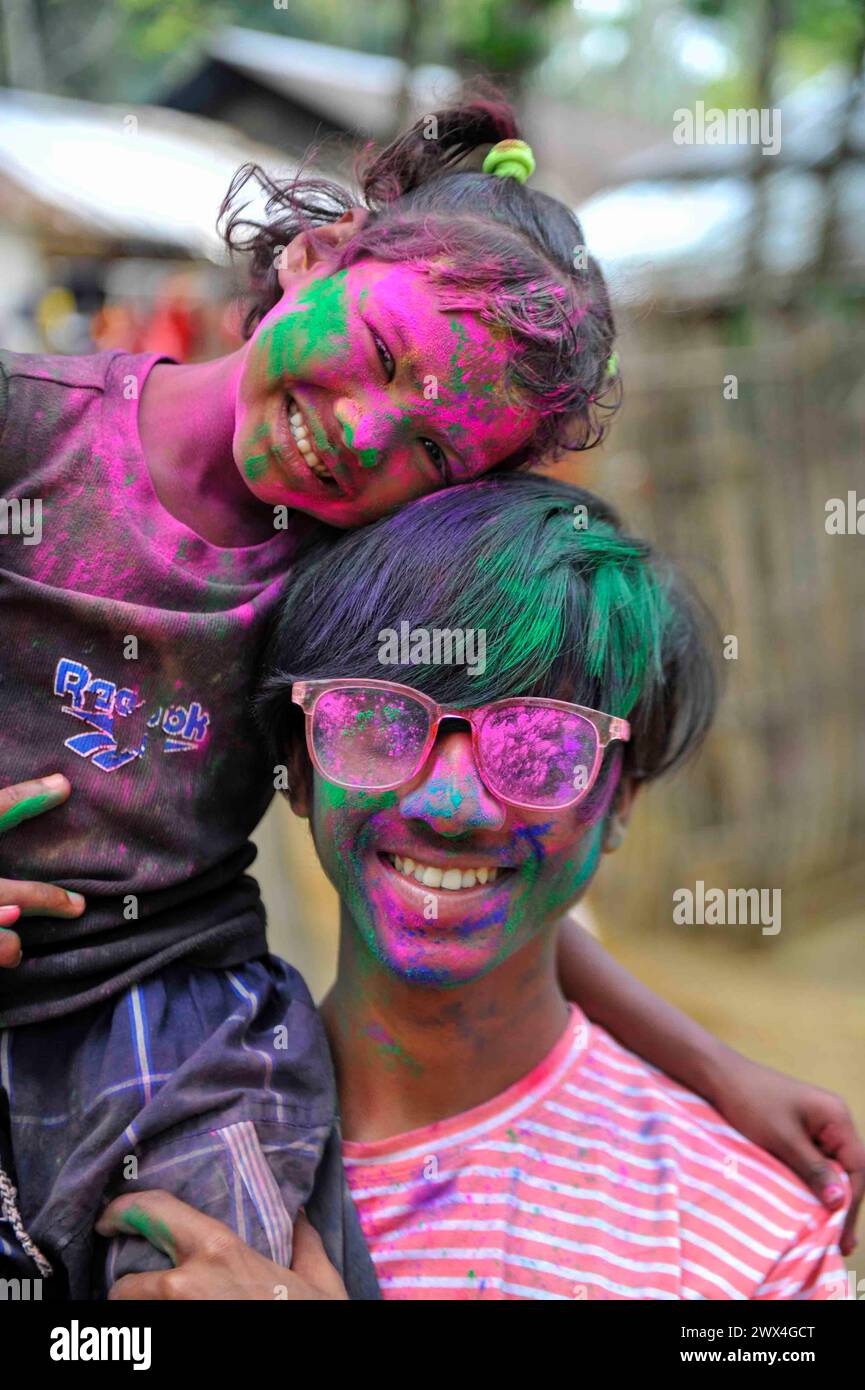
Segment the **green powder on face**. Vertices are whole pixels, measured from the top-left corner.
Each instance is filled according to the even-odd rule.
[[[258,454],[249,457],[244,460],[244,472],[247,479],[251,482],[259,481],[263,477],[267,470],[268,462],[268,454]]]
[[[272,377],[295,376],[301,374],[306,363],[315,355],[332,353],[337,344],[346,344],[348,337],[348,312],[347,271],[340,271],[336,275],[315,280],[298,299],[296,308],[277,319],[269,329],[268,370]]]
[[[448,323],[456,341],[456,345],[452,354],[450,362],[451,372],[450,383],[456,387],[464,385],[464,370],[461,360],[468,345],[468,334],[466,326],[457,318],[451,318]]]
[[[160,1219],[150,1217],[142,1208],[130,1207],[120,1217],[122,1227],[127,1233],[140,1235],[147,1239],[155,1248],[167,1256],[173,1264],[177,1265],[177,1252],[175,1239],[166,1223]]]
[[[11,830],[23,821],[52,807],[59,803],[59,794],[49,792],[31,797],[17,802],[6,810],[0,817],[0,833]]]
[[[362,467],[371,468],[376,466],[380,454],[375,448],[359,449],[355,448],[353,440],[355,431],[354,426],[347,423],[344,427],[345,438],[348,446],[356,455],[360,462]]]

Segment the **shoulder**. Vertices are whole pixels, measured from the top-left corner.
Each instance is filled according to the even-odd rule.
[[[7,382],[31,381],[60,386],[99,389],[104,387],[107,373],[113,362],[124,354],[112,351],[80,356],[18,353],[0,350],[0,372]]]
[[[738,1171],[744,1179],[753,1176],[804,1216],[823,1206],[787,1166],[732,1127],[710,1103],[625,1047],[603,1029],[593,1024],[583,1074],[601,1094],[609,1096],[612,1112],[638,1119],[640,1136],[664,1139],[678,1155],[682,1164],[694,1167],[722,1165],[722,1172],[731,1177]]]
[[[609,1033],[593,1025],[584,1064],[570,1078],[572,1086],[577,1078],[606,1109],[615,1132],[637,1157],[657,1165],[675,1197],[681,1240],[689,1252],[690,1277],[701,1288],[728,1285],[751,1298],[826,1298],[845,1275],[837,1247],[845,1208],[830,1213],[786,1165],[739,1133],[709,1103],[618,1043]],[[845,1174],[838,1177],[850,1190]]]

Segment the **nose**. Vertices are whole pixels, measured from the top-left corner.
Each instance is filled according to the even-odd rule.
[[[392,442],[396,423],[389,418],[388,402],[365,402],[347,397],[337,399],[334,405],[334,416],[341,429],[346,446],[357,456],[364,467],[379,467],[385,460],[386,451]]]
[[[470,730],[442,730],[428,759],[411,789],[403,794],[400,803],[401,814],[406,818],[422,820],[441,836],[456,837],[478,829],[500,829],[505,822],[506,808],[486,788],[481,780],[474,757]]]

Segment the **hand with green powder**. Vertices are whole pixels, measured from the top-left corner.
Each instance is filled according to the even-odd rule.
[[[348,1295],[340,1275],[330,1261],[320,1237],[302,1210],[293,1222],[293,1248],[291,1268],[282,1267],[252,1249],[227,1226],[165,1191],[151,1190],[116,1198],[106,1207],[94,1229],[105,1238],[140,1235],[171,1261],[172,1269],[126,1274],[111,1287],[108,1300],[155,1301],[347,1301]]]
[[[79,917],[84,910],[85,902],[82,896],[51,884],[0,878],[0,969],[18,966],[22,955],[21,939],[11,928],[21,916],[35,915],[65,918]],[[22,822],[55,808],[67,800],[71,793],[71,787],[64,775],[54,775],[13,785],[0,789],[0,835],[6,835]]]

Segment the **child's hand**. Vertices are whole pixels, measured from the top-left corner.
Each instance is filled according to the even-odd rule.
[[[21,958],[21,942],[18,934],[10,929],[22,914],[68,918],[79,917],[86,906],[82,896],[53,885],[0,878],[0,969],[17,966]],[[4,835],[23,821],[41,814],[65,802],[71,793],[71,786],[64,776],[57,774],[0,789],[0,835]]]
[[[785,1075],[735,1053],[725,1053],[724,1065],[713,1091],[712,1102],[734,1128],[787,1164],[826,1205],[835,1210],[845,1197],[837,1174],[826,1160],[832,1158],[850,1175],[852,1198],[840,1244],[841,1253],[848,1256],[856,1246],[855,1225],[865,1186],[865,1150],[845,1101],[833,1093]]]
[[[107,1238],[117,1235],[145,1235],[157,1249],[171,1254],[174,1269],[125,1275],[114,1284],[107,1297],[112,1300],[179,1300],[346,1301],[348,1296],[342,1281],[325,1252],[321,1239],[303,1213],[299,1213],[294,1225],[292,1267],[286,1270],[253,1250],[227,1226],[163,1191],[147,1191],[119,1198],[108,1205],[96,1225],[97,1232]],[[135,1220],[127,1221],[124,1216],[131,1210]]]

